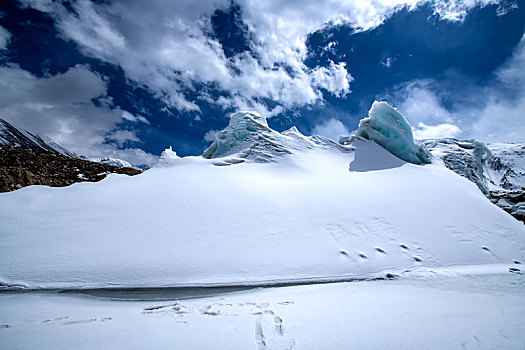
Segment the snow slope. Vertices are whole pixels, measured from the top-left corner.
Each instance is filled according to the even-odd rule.
[[[79,183],[66,188],[28,187],[14,192],[0,194],[0,278],[4,286],[42,288],[122,287],[246,284],[371,277],[412,270],[461,265],[506,264],[525,260],[525,226],[489,202],[473,183],[445,168],[440,162],[419,166],[402,161],[374,142],[355,138],[353,146],[342,146],[323,138],[302,136],[295,128],[283,133],[265,129],[253,131],[255,139],[238,152],[221,158],[179,157],[172,151],[164,152],[159,166],[134,177],[112,175],[98,183]]]
[[[397,280],[326,284],[272,288],[260,288],[232,293],[207,289],[208,297],[196,296],[198,291],[192,289],[181,295],[179,290],[117,291],[88,291],[84,293],[0,293],[0,337],[3,348],[10,349],[168,349],[316,349],[510,349],[523,350],[525,343],[525,302],[525,275],[507,274],[472,276],[437,276],[421,279],[406,278]]]

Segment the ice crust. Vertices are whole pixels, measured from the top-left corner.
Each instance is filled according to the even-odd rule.
[[[399,158],[408,162],[415,164],[429,164],[431,156],[424,145],[415,143],[410,125],[403,115],[384,101],[379,102],[375,101],[369,111],[368,116],[360,121],[358,130],[355,132],[355,136],[362,137],[369,140],[373,140]]]

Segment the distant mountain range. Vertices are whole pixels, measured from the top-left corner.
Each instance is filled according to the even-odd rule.
[[[3,119],[0,118],[0,145],[4,145],[12,147],[33,150],[41,150],[70,157],[101,163],[117,167],[123,167],[139,169],[139,168],[124,160],[116,158],[106,157],[87,157],[82,155],[78,155],[59,144],[49,137],[42,137],[29,131],[17,128]]]
[[[142,172],[124,160],[109,158],[89,158],[78,155],[49,138],[44,138],[29,131],[19,129],[0,118],[0,192],[7,192],[31,185],[45,185],[57,187],[66,186],[78,182],[95,182],[101,180],[111,173],[134,175]]]

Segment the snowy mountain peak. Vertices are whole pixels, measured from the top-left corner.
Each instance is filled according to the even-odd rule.
[[[79,158],[76,154],[62,146],[47,136],[46,140],[38,135],[32,133],[26,130],[22,130],[17,128],[3,119],[0,118],[0,145],[5,145],[18,148],[22,148],[32,150],[43,150],[48,152],[61,154],[73,158]]]
[[[358,130],[355,132],[355,136],[361,137],[374,141],[389,151],[394,155],[401,159],[414,164],[429,164],[431,156],[423,144],[415,144],[410,124],[402,114],[392,107],[387,102],[381,101],[382,102],[375,101],[369,111],[368,116],[360,121]]]

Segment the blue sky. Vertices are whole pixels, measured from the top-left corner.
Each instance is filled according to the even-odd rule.
[[[525,87],[525,3],[518,1],[338,1],[285,1],[281,0],[193,1],[90,1],[4,0],[0,5],[0,116],[16,125],[52,138],[78,153],[93,156],[110,156],[126,159],[135,164],[153,165],[163,149],[171,145],[181,155],[198,155],[210,144],[216,131],[226,127],[229,113],[239,110],[256,110],[269,117],[269,125],[279,131],[295,125],[306,135],[317,133],[333,138],[353,131],[375,100],[386,100],[406,115],[419,138],[445,137],[476,138],[486,141],[525,141]]]

